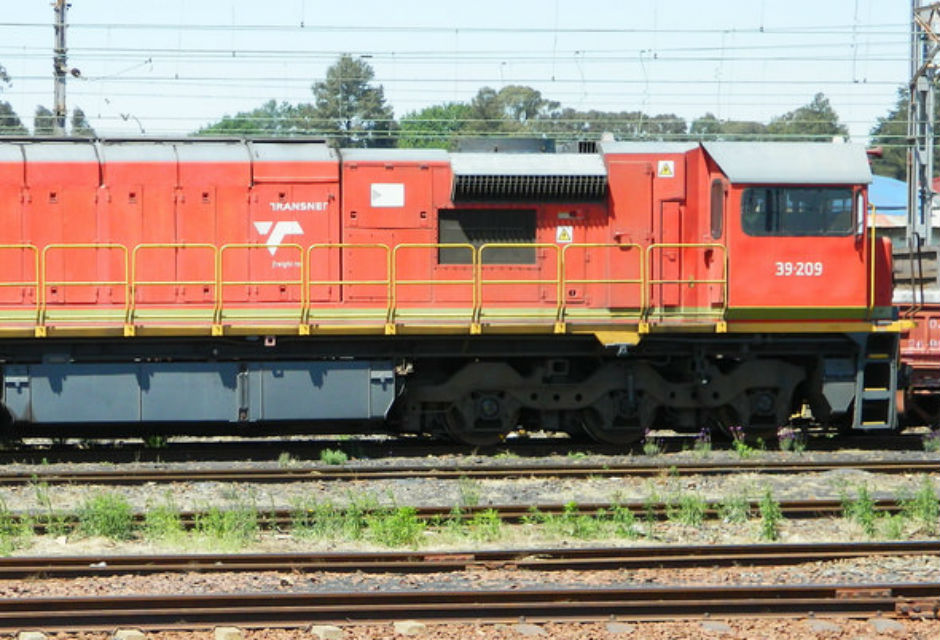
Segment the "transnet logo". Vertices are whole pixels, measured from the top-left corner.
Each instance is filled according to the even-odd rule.
[[[265,243],[269,252],[273,257],[276,253],[279,245],[283,244],[286,237],[293,235],[303,235],[304,231],[298,221],[259,221],[253,223],[259,235],[265,238]]]

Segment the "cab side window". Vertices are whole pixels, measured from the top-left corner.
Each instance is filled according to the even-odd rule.
[[[851,188],[813,187],[753,187],[745,190],[742,197],[742,226],[745,233],[752,236],[844,236],[853,234],[855,215],[853,194]]]

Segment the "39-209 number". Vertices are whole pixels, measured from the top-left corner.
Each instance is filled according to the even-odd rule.
[[[817,277],[823,274],[823,262],[783,262],[779,261],[775,263],[775,276]]]

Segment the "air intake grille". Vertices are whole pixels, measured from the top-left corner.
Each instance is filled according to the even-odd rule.
[[[454,201],[598,201],[606,198],[606,176],[602,175],[456,175],[455,180]]]

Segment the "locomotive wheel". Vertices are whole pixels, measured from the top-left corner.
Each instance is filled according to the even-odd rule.
[[[493,417],[493,420],[482,420],[474,408],[477,403],[471,400],[452,404],[445,413],[443,422],[444,432],[455,441],[461,444],[477,447],[489,447],[498,445],[502,442],[510,429],[505,427],[506,422],[515,425],[519,413],[514,411],[512,416]]]
[[[644,431],[638,422],[631,422],[621,421],[616,424],[606,424],[602,414],[595,409],[587,408],[580,411],[580,421],[581,427],[587,436],[596,441],[605,444],[619,446],[630,446],[643,438]]]

